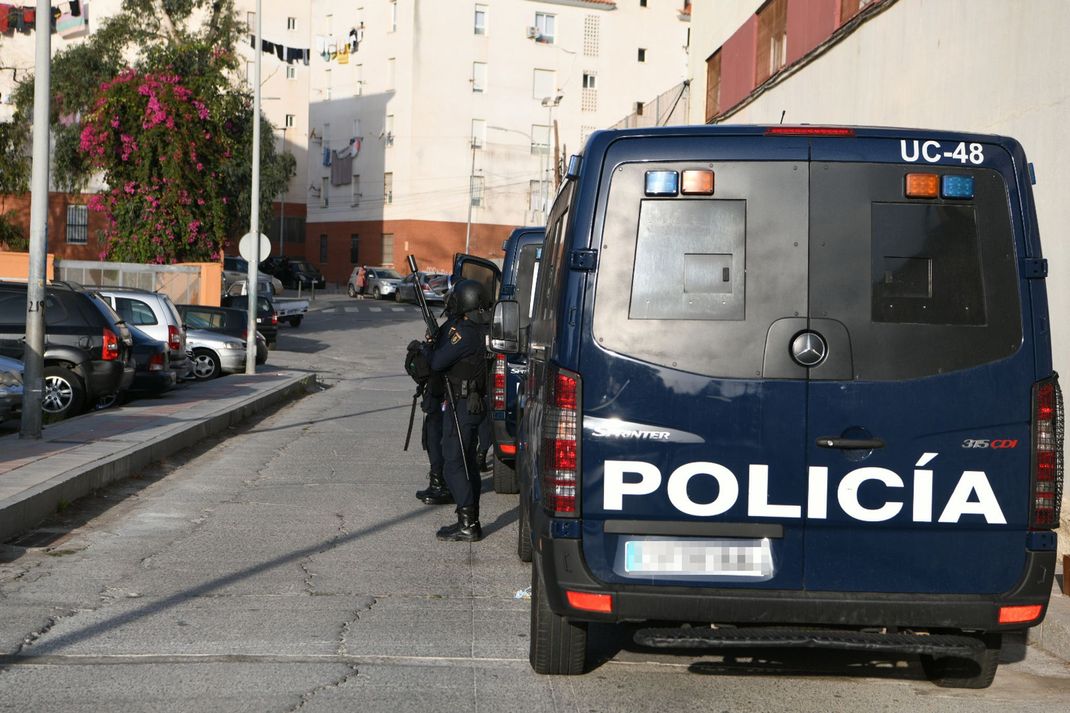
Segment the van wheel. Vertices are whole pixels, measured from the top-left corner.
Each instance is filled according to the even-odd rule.
[[[517,475],[515,469],[501,462],[497,456],[493,456],[492,472],[492,480],[494,491],[500,494],[514,494],[519,492]]]
[[[522,495],[519,499],[518,514],[518,530],[517,553],[519,559],[523,562],[532,562],[532,547],[530,523],[526,498]]]
[[[220,361],[216,354],[210,350],[206,349],[194,349],[193,365],[194,375],[197,379],[204,380],[212,379],[221,375],[221,366]]]
[[[571,622],[551,611],[546,601],[537,565],[532,563],[532,591],[530,623],[530,639],[529,660],[534,671],[540,674],[563,675],[577,675],[585,672],[587,647],[587,623]]]
[[[69,369],[59,366],[50,366],[43,369],[44,392],[42,396],[42,408],[49,421],[58,421],[81,413],[86,395],[86,389],[80,377]]]
[[[985,644],[985,650],[978,659],[955,658],[921,655],[921,663],[927,677],[937,686],[951,688],[983,689],[990,686],[997,671],[1001,649],[1002,639],[1001,634],[989,634],[981,637]]]

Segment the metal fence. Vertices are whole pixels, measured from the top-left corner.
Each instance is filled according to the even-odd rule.
[[[56,260],[54,272],[56,280],[88,285],[129,287],[165,293],[177,304],[197,303],[200,292],[201,269],[192,265],[159,265],[90,261]]]
[[[688,108],[690,96],[690,82],[686,81],[659,95],[651,101],[644,103],[641,110],[634,112],[609,128],[615,129],[634,128],[671,125],[683,125],[688,123]]]

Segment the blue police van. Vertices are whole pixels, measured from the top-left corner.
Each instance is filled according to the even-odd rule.
[[[492,479],[494,490],[499,493],[509,494],[518,493],[518,483],[515,470],[516,436],[520,383],[526,372],[526,355],[517,352],[510,354],[496,354],[491,372],[491,414],[493,421],[494,457]],[[533,305],[533,286],[537,273],[545,229],[540,226],[515,228],[503,245],[504,258],[501,273],[501,286],[498,299],[516,301],[519,306],[519,330],[526,330],[530,322],[531,309]]]
[[[1062,401],[1052,365],[1045,274],[1028,165],[1021,145],[1005,137],[918,130],[798,126],[699,126],[597,132],[572,160],[549,217],[529,334],[518,333],[520,306],[506,301],[497,306],[490,345],[497,351],[524,350],[530,363],[517,463],[521,489],[521,534],[533,549],[530,661],[540,674],[574,674],[586,671],[589,622],[672,622],[637,630],[636,643],[676,650],[787,647],[835,648],[920,657],[927,675],[942,686],[982,688],[994,679],[1003,633],[1035,626],[1044,618],[1054,574],[1062,479]]]

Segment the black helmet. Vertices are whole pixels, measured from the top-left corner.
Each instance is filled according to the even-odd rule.
[[[463,315],[486,307],[486,302],[482,285],[477,281],[469,279],[463,279],[454,284],[446,299],[446,311],[454,315]]]

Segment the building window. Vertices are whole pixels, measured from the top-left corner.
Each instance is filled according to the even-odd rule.
[[[487,35],[487,6],[482,4],[475,4],[474,25],[474,34],[479,35]]]
[[[321,209],[325,209],[329,207],[329,177],[321,177],[320,196],[320,202],[319,204]]]
[[[582,76],[581,107],[581,111],[597,111],[597,79],[595,73],[591,72],[584,72]]]
[[[251,33],[256,33],[256,13],[251,11],[247,13],[247,30]]]
[[[584,72],[582,76],[583,88],[588,89],[596,89],[596,77],[595,73],[591,72]]]
[[[720,112],[721,54],[719,49],[707,59],[707,67],[706,108],[705,117],[706,123],[711,123]]]
[[[397,10],[397,4],[396,0],[391,0],[389,9],[390,11],[390,32],[396,32],[397,28],[398,15]]]
[[[540,213],[542,209],[542,181],[536,180],[529,180],[529,211],[532,213]]]
[[[394,265],[394,234],[390,233],[382,233],[382,255],[381,262],[385,265]]]
[[[470,177],[471,205],[474,207],[482,207],[484,198],[484,177],[474,175]]]
[[[644,112],[644,102],[638,101],[635,105],[635,114],[638,116],[642,116]]]
[[[394,115],[386,115],[384,122],[384,143],[386,147],[392,147],[394,143]]]
[[[296,68],[293,66],[286,66],[286,78],[289,80],[294,80],[296,77]]]
[[[586,16],[584,22],[583,55],[589,57],[597,57],[599,53],[600,18],[597,16]]]
[[[394,58],[389,58],[387,61],[387,89],[392,91],[395,87],[395,83],[396,79],[395,68],[396,63]]]
[[[359,205],[361,196],[360,185],[360,174],[352,174],[351,189],[351,206],[355,206]]]
[[[638,62],[646,62],[646,48],[638,48],[637,56]]]
[[[639,0],[639,6],[642,7],[647,7],[647,0]]]
[[[545,154],[549,152],[550,136],[550,126],[546,125],[532,125],[531,132],[531,154]]]
[[[319,261],[325,264],[328,260],[328,236],[324,234],[321,234],[319,244]]]
[[[841,0],[841,7],[840,20],[841,24],[849,20],[855,15],[872,2],[874,0]]]
[[[363,65],[361,64],[354,65],[355,88],[354,93],[358,96],[362,94],[364,80],[363,79]]]
[[[482,119],[472,119],[472,126],[471,145],[474,147],[481,147],[485,144],[486,130],[486,122]]]
[[[84,205],[68,205],[67,210],[67,218],[66,239],[68,244],[86,244],[88,241],[88,208]]]
[[[355,265],[359,263],[359,234],[351,234],[350,245],[350,262]]]
[[[555,16],[551,14],[537,12],[535,15],[535,28],[536,32],[534,38],[536,42],[551,44],[555,42]]]
[[[486,91],[487,77],[487,67],[486,63],[478,62],[474,62],[472,70],[472,82],[473,92],[480,93]]]
[[[393,176],[392,172],[384,173],[384,204],[390,204],[393,202]]]
[[[297,18],[293,17],[287,17],[287,30],[292,31],[297,30]]]
[[[294,127],[295,118],[295,114],[286,114],[284,120],[284,128],[290,128]]]
[[[532,97],[538,99],[553,97],[556,93],[556,81],[554,70],[534,69],[533,78],[533,90]]]
[[[786,59],[787,40],[786,27],[786,18],[787,0],[770,0],[758,13],[756,72],[756,83],[760,85],[785,65]]]

